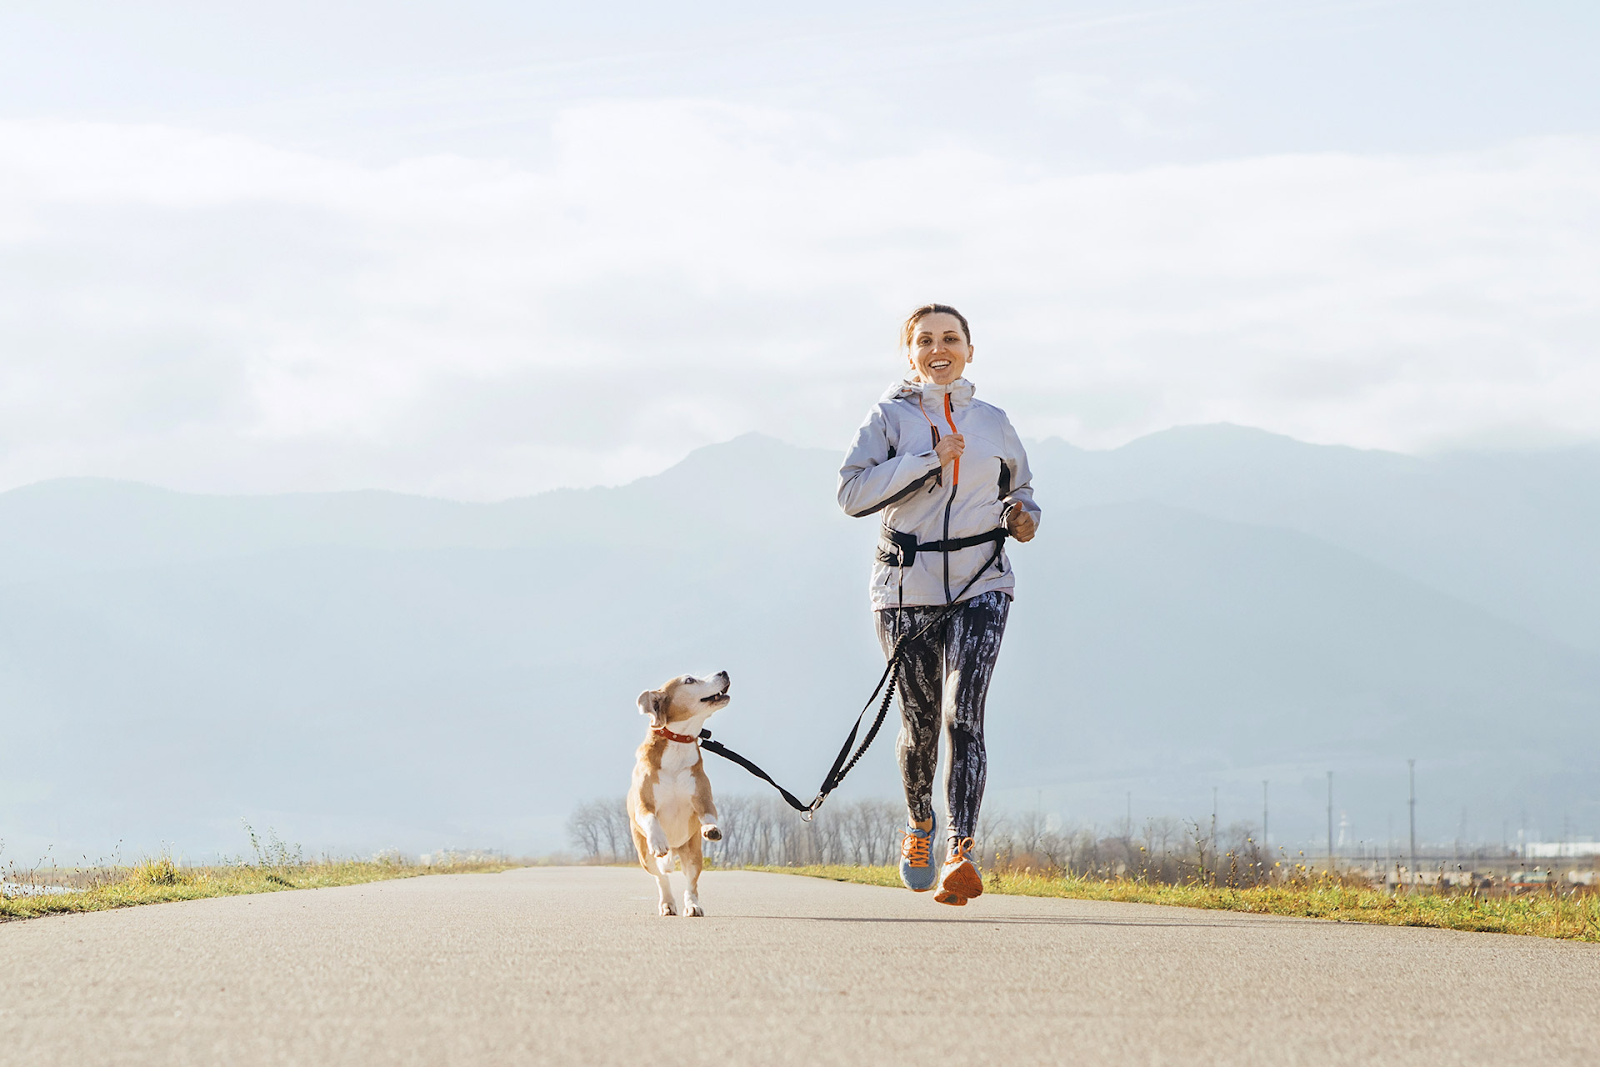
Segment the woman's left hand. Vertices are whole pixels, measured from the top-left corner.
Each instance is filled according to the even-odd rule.
[[[1022,506],[1014,506],[1008,509],[1005,518],[1005,525],[1010,534],[1019,542],[1028,542],[1033,538],[1037,525],[1036,521],[1030,512]]]

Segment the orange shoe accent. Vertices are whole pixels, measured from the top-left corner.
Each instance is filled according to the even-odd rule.
[[[964,905],[968,900],[983,895],[982,877],[969,855],[976,845],[971,837],[952,841],[935,900],[941,904]]]

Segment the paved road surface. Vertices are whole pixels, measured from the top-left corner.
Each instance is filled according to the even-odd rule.
[[[709,872],[701,883],[708,919],[657,918],[653,881],[637,869],[547,868],[182,903],[0,924],[0,1060],[20,1064],[821,1064],[1272,1064],[1468,1063],[1545,1065],[1600,1062],[1600,946],[1490,935],[1360,926],[1145,906],[988,896],[959,911],[902,891],[746,872]]]

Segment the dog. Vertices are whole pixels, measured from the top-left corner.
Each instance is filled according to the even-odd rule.
[[[702,870],[702,840],[719,841],[722,835],[699,744],[699,734],[706,721],[729,703],[729,675],[724,671],[703,679],[687,674],[640,694],[637,707],[650,721],[649,735],[638,750],[627,804],[633,837],[641,866],[657,880],[660,894],[659,915],[676,915],[668,875],[673,858],[677,860],[685,876],[684,917],[704,916],[698,896],[698,879]]]

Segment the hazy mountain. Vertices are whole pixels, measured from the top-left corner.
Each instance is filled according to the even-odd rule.
[[[1154,500],[1219,518],[1299,531],[1350,549],[1548,637],[1600,653],[1600,448],[1592,446],[1533,453],[1455,453],[1432,459],[1310,444],[1252,429],[1225,425],[1174,428],[1109,452],[1085,452],[1053,438],[1036,447],[1038,463],[1058,477],[1057,494],[1077,505]]]
[[[0,494],[0,834],[11,856],[152,847],[166,839],[192,855],[239,848],[241,816],[314,847],[561,846],[561,823],[574,801],[622,791],[643,723],[632,703],[640,690],[682,670],[730,669],[737,699],[712,727],[799,792],[813,788],[881,666],[864,595],[873,523],[845,519],[832,504],[835,454],[749,437],[699,451],[666,473],[615,489],[564,491],[484,506],[374,493],[239,497],[195,496],[106,481],[58,481]],[[1012,548],[1021,586],[990,706],[991,793],[997,804],[1044,804],[1068,818],[1120,819],[1131,790],[1135,815],[1201,813],[1219,787],[1225,821],[1259,816],[1261,779],[1272,779],[1275,839],[1319,837],[1327,768],[1353,840],[1384,837],[1387,816],[1405,819],[1405,757],[1418,756],[1424,836],[1455,836],[1499,837],[1503,817],[1554,833],[1597,829],[1600,662],[1586,649],[1592,570],[1554,581],[1594,538],[1596,483],[1589,453],[1423,459],[1307,445],[1229,426],[1172,431],[1102,454],[1047,441],[1033,449],[1046,524],[1036,543]],[[892,741],[886,736],[850,783],[853,792],[893,795]],[[712,767],[718,789],[745,792],[759,785],[730,764]]]

